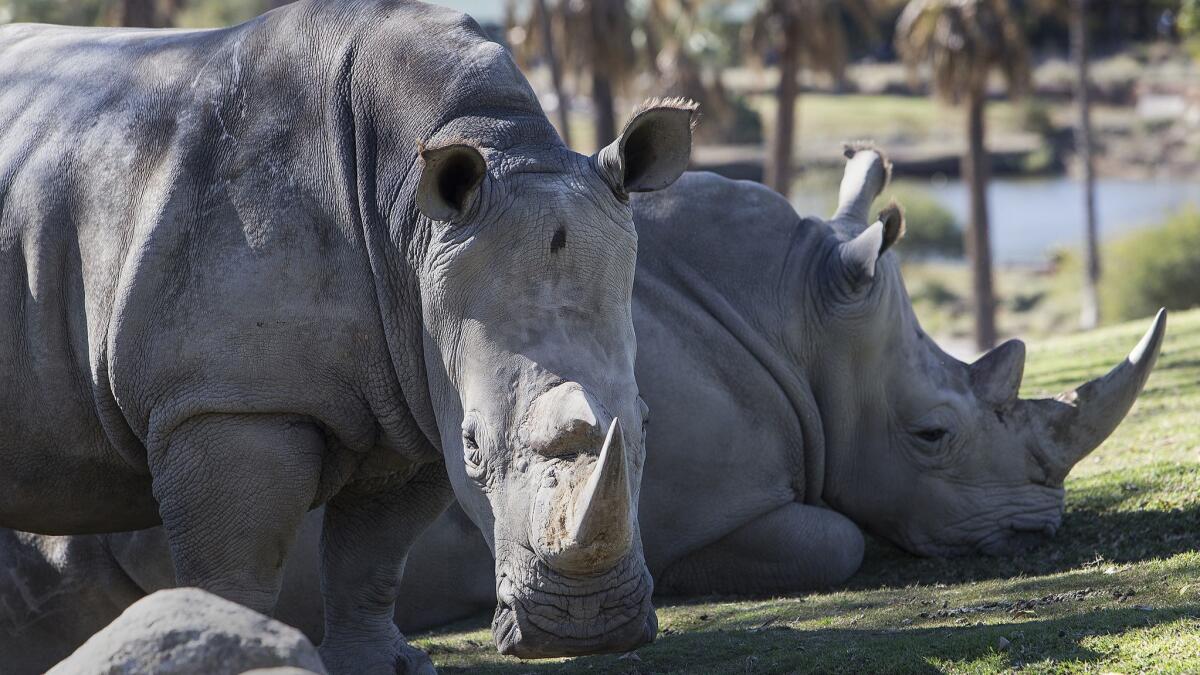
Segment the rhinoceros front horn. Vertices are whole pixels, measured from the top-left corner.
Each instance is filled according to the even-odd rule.
[[[1061,481],[1073,466],[1101,444],[1117,427],[1134,404],[1155,364],[1165,333],[1167,312],[1161,308],[1150,328],[1126,359],[1105,375],[1052,399],[1025,401],[1021,402],[1032,408],[1032,418],[1039,423],[1043,436],[1039,443],[1051,465],[1052,478]]]
[[[596,465],[583,488],[576,497],[568,521],[567,534],[573,545],[589,552],[588,556],[597,567],[615,560],[627,552],[632,540],[632,501],[622,429],[619,420],[614,418],[610,426]]]

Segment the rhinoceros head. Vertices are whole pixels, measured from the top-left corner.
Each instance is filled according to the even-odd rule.
[[[945,556],[978,552],[1002,554],[1054,534],[1061,522],[1064,498],[1063,482],[1072,466],[1098,446],[1119,424],[1138,396],[1155,362],[1165,331],[1165,312],[1161,312],[1130,356],[1106,375],[1053,399],[1019,399],[1026,349],[1019,340],[1008,341],[968,365],[948,355],[923,332],[913,312],[894,257],[881,255],[903,232],[900,211],[889,206],[874,225],[867,227],[867,208],[886,183],[889,165],[877,151],[864,147],[851,155],[841,193],[841,205],[831,224],[840,236],[830,245],[824,297],[830,338],[822,350],[827,394],[821,403],[827,446],[825,500],[869,530],[918,555]]]
[[[532,148],[533,155],[483,149],[459,142],[423,149],[424,172],[418,192],[418,208],[433,224],[420,282],[427,339],[425,355],[442,446],[455,495],[489,541],[495,556],[498,604],[492,627],[500,652],[534,658],[631,649],[654,638],[657,623],[651,603],[652,584],[643,559],[636,510],[644,452],[642,429],[646,412],[634,376],[635,345],[631,301],[637,243],[628,193],[666,188],[684,171],[689,159],[695,104],[659,101],[642,107],[613,144],[588,158],[560,145]]]

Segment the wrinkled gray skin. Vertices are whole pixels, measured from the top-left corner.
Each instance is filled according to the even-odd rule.
[[[200,587],[264,613],[275,608],[283,562],[306,511],[325,503],[320,566],[324,605],[322,657],[332,673],[431,670],[427,657],[407,645],[391,619],[408,546],[455,496],[494,552],[498,600],[494,634],[500,651],[528,658],[627,649],[653,639],[655,623],[635,512],[643,456],[631,300],[637,241],[628,194],[667,186],[687,167],[693,106],[669,102],[644,107],[615,143],[589,159],[565,148],[512,60],[464,14],[401,0],[307,0],[231,29],[211,31],[120,31],[20,25],[0,29],[0,317],[0,525],[52,535],[134,530],[162,523],[179,585]],[[22,608],[4,608],[19,634]]]
[[[1009,342],[970,366],[947,356],[922,332],[910,308],[894,255],[877,255],[896,241],[901,229],[895,214],[868,229],[867,207],[886,183],[886,162],[873,150],[860,150],[848,164],[838,216],[826,222],[798,217],[785,200],[758,185],[689,173],[668,190],[633,199],[640,242],[634,313],[640,348],[636,375],[653,410],[640,511],[647,562],[661,591],[682,594],[799,592],[842,582],[856,570],[862,557],[862,527],[919,555],[947,556],[979,551],[998,555],[1053,533],[1062,519],[1063,481],[1071,466],[1105,438],[1131,407],[1155,360],[1166,326],[1162,314],[1125,363],[1060,400],[1017,399],[1024,354],[1019,342]],[[414,548],[396,615],[399,624],[414,630],[477,612],[491,603],[492,569],[487,547],[460,511],[452,507]],[[158,530],[104,538],[72,537],[80,565],[29,564],[72,598],[90,575],[123,572],[148,591],[171,581]],[[314,564],[319,521],[311,520],[289,565],[280,616],[312,634],[318,631]],[[118,601],[103,598],[84,604],[104,613]]]

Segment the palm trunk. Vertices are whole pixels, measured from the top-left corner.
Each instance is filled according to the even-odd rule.
[[[601,149],[617,137],[615,107],[612,83],[609,72],[605,72],[603,64],[605,60],[603,56],[611,37],[602,33],[607,23],[604,19],[605,8],[600,1],[589,2],[591,23],[590,30],[592,65],[592,98],[596,116],[596,128],[595,149]]]
[[[570,132],[569,113],[569,101],[563,85],[561,67],[555,47],[550,14],[545,0],[537,0],[540,17],[544,57],[550,71],[552,87],[558,102],[558,126],[559,132],[564,142],[569,148],[572,144]]]
[[[799,65],[799,44],[796,27],[789,21],[786,28],[783,50],[780,61],[780,79],[777,90],[777,111],[769,161],[766,168],[765,183],[779,193],[785,196],[789,195],[793,173],[793,149],[795,134],[796,101],[798,93],[797,81]]]
[[[161,6],[164,13],[159,19],[159,25],[163,27],[169,27],[176,26],[178,17],[186,8],[188,0],[166,0]]]
[[[1098,285],[1101,273],[1098,245],[1098,235],[1095,208],[1095,183],[1090,114],[1089,63],[1086,18],[1087,0],[1072,0],[1071,32],[1073,53],[1076,69],[1076,93],[1078,109],[1078,119],[1076,129],[1076,143],[1083,185],[1084,214],[1085,220],[1084,240],[1085,272],[1080,323],[1083,329],[1095,328],[1100,320]]]
[[[596,113],[596,149],[602,148],[616,138],[615,106],[611,83],[607,76],[597,72],[593,72],[592,79],[592,98]]]
[[[126,27],[156,27],[156,10],[154,0],[122,0],[120,7],[119,25]]]
[[[965,244],[972,272],[972,286],[974,302],[976,347],[981,351],[990,349],[996,344],[995,310],[990,242],[990,232],[987,202],[987,186],[989,178],[988,155],[984,144],[985,132],[984,112],[986,103],[985,91],[972,92],[968,105],[968,151],[963,160],[962,172],[969,189],[969,220]]]

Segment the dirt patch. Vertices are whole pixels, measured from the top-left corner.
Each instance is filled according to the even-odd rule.
[[[1083,589],[1051,594],[1036,598],[1003,601],[959,607],[949,607],[944,603],[941,609],[923,612],[918,615],[920,618],[933,619],[952,618],[970,614],[989,613],[1004,613],[1017,614],[1034,610],[1038,608],[1062,603],[1079,601],[1103,594],[1109,595],[1119,601],[1134,596],[1134,591],[1126,589],[1106,592],[1088,587]],[[928,601],[931,605],[934,601]]]

